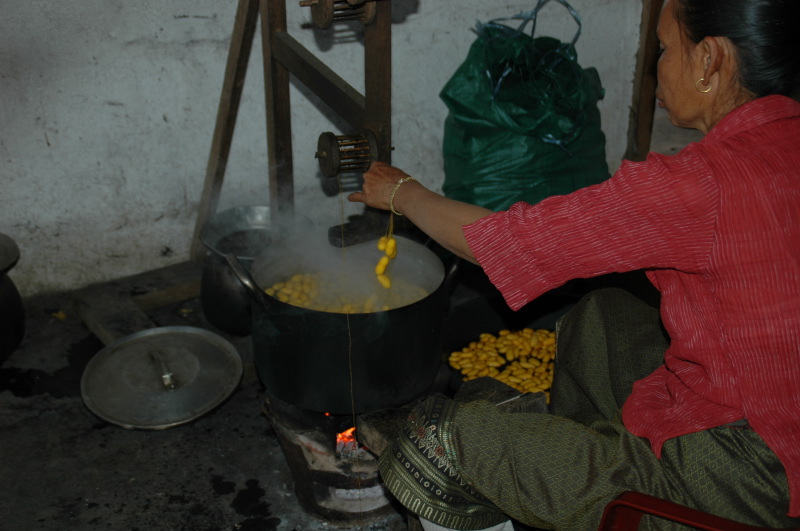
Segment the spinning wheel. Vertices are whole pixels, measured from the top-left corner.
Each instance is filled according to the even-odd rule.
[[[341,21],[360,21],[364,26],[364,92],[360,93],[307,50],[287,32],[286,0],[239,0],[203,191],[192,243],[191,256],[192,261],[203,261],[207,252],[199,236],[205,223],[216,210],[230,148],[251,47],[260,14],[265,88],[267,144],[271,215],[274,222],[293,214],[294,200],[291,116],[289,91],[290,75],[307,87],[356,131],[356,144],[366,140],[372,158],[391,163],[391,0],[301,0],[299,5],[310,7],[315,25],[324,28]],[[329,172],[354,167],[363,168],[364,161],[356,162],[356,152],[325,135],[324,144],[343,154],[338,163],[323,167]]]
[[[376,9],[375,0],[301,0],[300,5],[304,7],[311,7],[312,17],[315,26],[321,29],[327,29],[336,21],[358,20],[365,25],[373,23],[376,13]]]

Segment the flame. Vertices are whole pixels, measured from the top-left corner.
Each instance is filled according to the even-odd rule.
[[[343,432],[337,434],[336,440],[337,444],[352,444],[356,443],[355,434],[355,427],[351,427]]]

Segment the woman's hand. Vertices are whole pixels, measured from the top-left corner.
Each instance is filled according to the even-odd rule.
[[[352,202],[361,202],[371,207],[388,210],[393,206],[396,211],[405,216],[416,226],[448,250],[470,262],[477,263],[468,246],[461,227],[493,213],[488,209],[453,200],[429,190],[417,181],[408,181],[397,188],[394,198],[394,204],[390,205],[391,195],[400,180],[410,175],[383,162],[374,162],[365,174],[362,191],[349,194],[347,199]]]
[[[361,202],[371,207],[386,210],[390,210],[390,199],[391,193],[399,180],[408,176],[406,173],[383,162],[378,161],[373,163],[367,171],[363,175],[363,184],[362,191],[350,193],[347,198],[351,202]]]

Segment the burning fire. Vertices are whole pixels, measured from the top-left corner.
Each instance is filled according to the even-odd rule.
[[[336,453],[337,457],[352,457],[358,454],[363,454],[367,450],[366,447],[359,444],[356,438],[355,433],[356,428],[354,426],[342,432],[336,434]],[[325,412],[324,416],[331,416],[330,412]]]
[[[337,434],[336,438],[337,446],[340,445],[357,444],[355,436],[355,427],[352,427],[347,430],[343,432]]]
[[[336,455],[340,457],[356,457],[365,454],[365,447],[361,446],[356,439],[355,434],[355,426],[337,434],[336,439]]]

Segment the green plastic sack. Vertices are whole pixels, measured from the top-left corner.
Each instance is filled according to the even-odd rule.
[[[549,196],[569,193],[577,189],[606,180],[609,176],[605,150],[605,137],[600,126],[600,115],[597,103],[605,94],[595,68],[581,68],[574,46],[581,32],[581,18],[565,0],[558,0],[569,12],[579,27],[571,42],[565,43],[550,37],[533,37],[537,13],[550,0],[539,0],[535,10],[505,19],[496,19],[476,26],[477,39],[471,46],[467,57],[441,91],[440,96],[450,110],[445,122],[443,147],[445,178],[442,190],[446,196],[496,211],[503,210],[518,201],[535,203]],[[515,29],[506,25],[504,21],[521,21]]]

